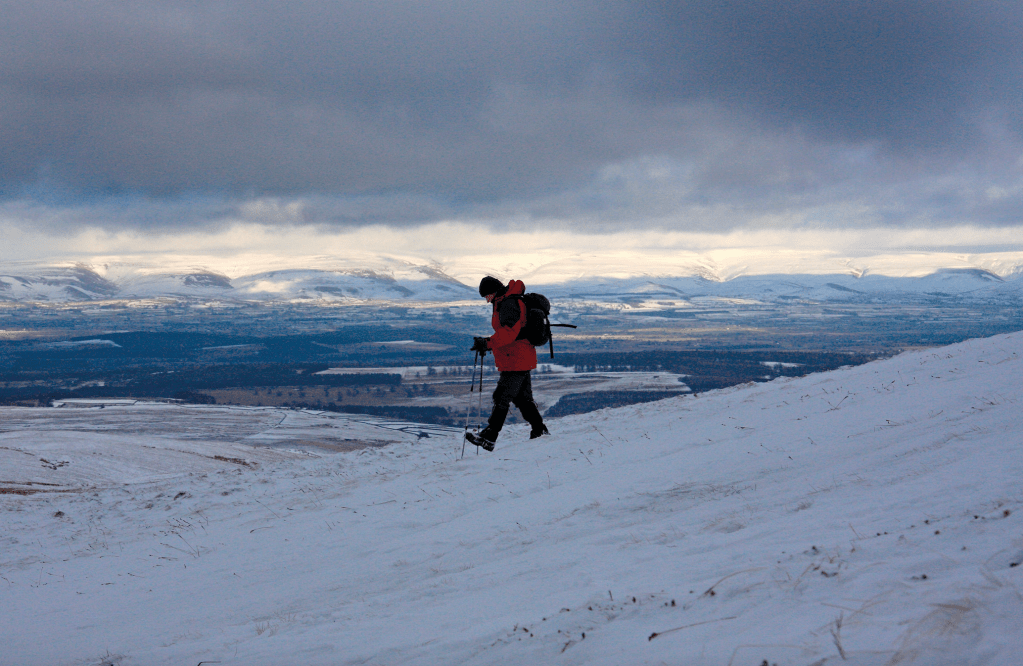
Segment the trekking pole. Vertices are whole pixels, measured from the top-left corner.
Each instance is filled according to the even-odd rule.
[[[470,395],[467,403],[466,410],[465,423],[462,441],[462,451],[461,458],[464,458],[464,454],[466,437],[464,436],[468,433],[470,410],[471,412],[472,394],[475,387],[476,367],[479,356],[478,350],[475,354],[473,367],[471,377]]]
[[[479,389],[479,393],[477,415],[477,422],[481,422],[482,414],[483,377],[485,368],[485,351],[481,357],[480,368]],[[479,447],[477,447],[476,452],[479,456]]]
[[[549,339],[550,351],[550,358],[554,359],[553,335],[551,335],[550,328],[553,327],[577,328],[577,325],[565,324],[550,324],[548,319],[547,322],[547,331]]]

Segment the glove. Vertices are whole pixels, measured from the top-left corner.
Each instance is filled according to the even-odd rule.
[[[470,350],[478,353],[485,354],[488,350],[488,338],[482,337],[474,337],[474,342]]]

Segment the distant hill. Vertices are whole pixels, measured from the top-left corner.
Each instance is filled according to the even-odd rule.
[[[340,265],[335,268],[288,268],[248,273],[234,277],[201,268],[173,269],[156,265],[106,264],[101,267],[78,264],[32,264],[0,265],[0,301],[59,303],[158,298],[212,301],[372,304],[377,303],[458,303],[478,298],[476,285],[454,278],[439,267],[394,260],[362,265]],[[978,299],[1017,302],[1023,294],[1023,273],[1013,269],[1001,275],[982,268],[942,267],[920,275],[918,270],[906,276],[875,275],[862,268],[841,273],[807,274],[739,274],[723,278],[702,267],[680,269],[679,275],[642,275],[617,278],[581,275],[550,282],[541,272],[525,277],[529,289],[540,291],[559,301],[613,303],[652,310],[677,309],[702,299],[747,299],[771,304],[800,299],[825,303],[888,300]]]

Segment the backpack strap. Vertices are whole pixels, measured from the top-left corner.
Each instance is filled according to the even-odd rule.
[[[494,312],[498,314],[499,320],[502,326],[512,327],[521,321],[523,330],[526,325],[528,313],[528,308],[520,295],[516,294],[509,294],[494,300],[493,305]],[[518,316],[514,322],[507,324],[500,320],[501,308],[506,301],[515,302],[518,307]]]

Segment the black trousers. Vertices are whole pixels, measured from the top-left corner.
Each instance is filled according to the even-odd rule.
[[[495,438],[502,428],[506,419],[511,403],[517,407],[526,421],[535,429],[543,425],[543,419],[533,399],[530,371],[502,371],[496,388],[493,394],[493,410],[488,422],[488,429],[491,435]]]

